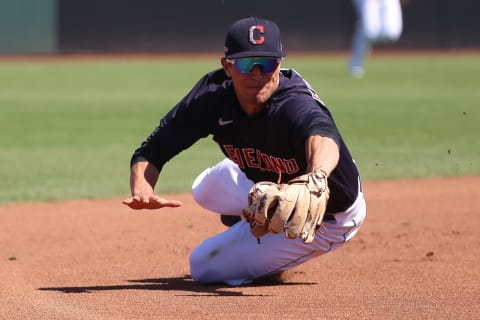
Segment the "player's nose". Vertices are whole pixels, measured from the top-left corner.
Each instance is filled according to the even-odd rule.
[[[251,69],[250,75],[254,77],[262,77],[263,73],[262,74],[261,66],[259,65],[255,65],[252,70]]]

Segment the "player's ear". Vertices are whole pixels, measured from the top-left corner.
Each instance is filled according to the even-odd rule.
[[[222,57],[221,60],[221,64],[224,70],[224,71],[228,77],[231,77],[230,72],[231,71],[229,71],[232,66],[229,62],[228,63],[224,57]]]

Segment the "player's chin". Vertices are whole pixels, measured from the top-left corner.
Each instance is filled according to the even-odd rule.
[[[260,91],[256,96],[256,102],[260,104],[264,104],[265,103],[270,99],[271,95],[271,94],[264,92]]]
[[[271,90],[265,87],[249,87],[244,89],[244,97],[246,97],[252,103],[263,104],[268,101],[272,94]]]

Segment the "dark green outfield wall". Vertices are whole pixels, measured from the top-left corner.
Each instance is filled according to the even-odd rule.
[[[57,28],[57,8],[57,0],[0,0],[0,53],[52,53],[57,51],[57,41],[58,37]]]
[[[341,50],[349,48],[355,17],[350,0],[267,0],[205,0],[164,1],[158,0],[0,0],[0,53],[45,52],[75,53],[106,52],[198,52],[221,52],[224,34],[230,23],[239,18],[252,15],[263,16],[274,20],[281,26],[286,50]],[[404,10],[404,32],[400,40],[392,47],[397,48],[424,49],[480,48],[480,21],[477,17],[480,10],[480,0],[411,0]]]

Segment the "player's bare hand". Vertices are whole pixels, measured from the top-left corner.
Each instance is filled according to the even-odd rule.
[[[135,195],[122,201],[126,205],[133,209],[137,210],[144,209],[159,209],[165,207],[178,207],[182,205],[182,202],[177,200],[170,200],[160,197],[156,195]]]

